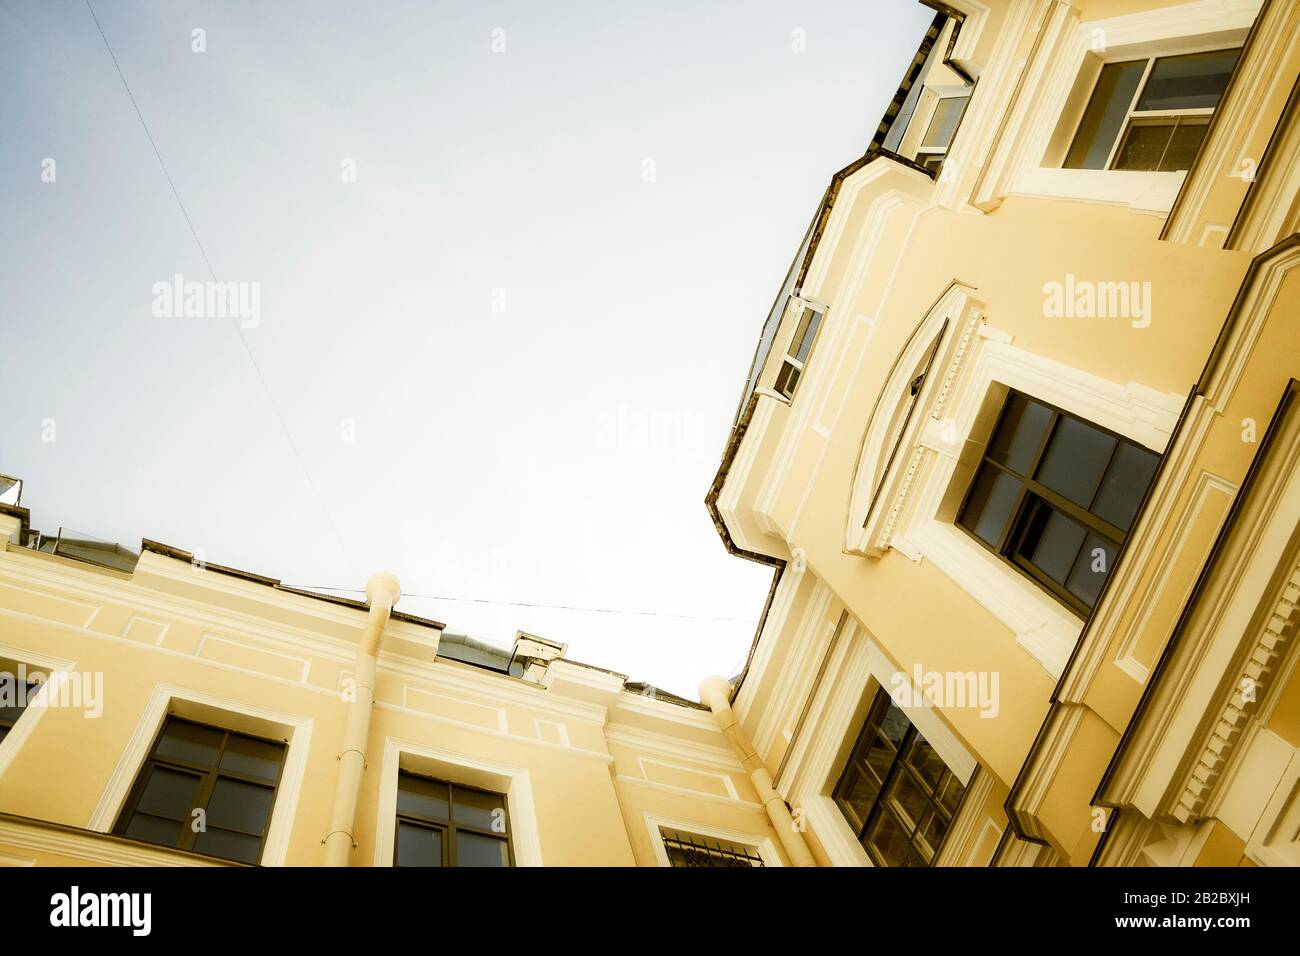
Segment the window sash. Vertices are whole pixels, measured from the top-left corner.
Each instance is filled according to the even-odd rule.
[[[157,846],[167,846],[187,852],[195,852],[194,847],[200,835],[193,827],[195,809],[202,809],[206,812],[218,782],[225,779],[272,791],[272,801],[260,833],[253,833],[230,826],[209,828],[255,838],[260,842],[256,862],[260,862],[279,793],[288,747],[286,743],[170,715],[163,722],[113,829],[115,835],[124,837],[135,815],[177,822],[170,818],[138,809],[154,771],[158,768],[201,777],[194,796],[181,821],[180,841],[175,845],[144,842]],[[222,739],[211,766],[173,756],[159,757],[156,750],[170,727],[178,723],[191,724],[221,733]],[[279,745],[280,757],[275,781],[222,767],[221,761],[233,736]]]
[[[506,867],[514,867],[513,844],[510,825],[510,813],[507,796],[501,793],[426,776],[401,769],[399,773],[398,789],[400,794],[402,777],[409,777],[427,783],[434,783],[447,789],[447,814],[445,819],[408,810],[397,809],[396,816],[393,865],[397,865],[397,836],[402,822],[429,829],[436,829],[442,833],[443,855],[443,866],[457,867],[458,834],[462,832],[493,839],[503,843],[506,849]],[[455,819],[455,793],[457,789],[486,795],[500,801],[501,808],[504,812],[504,832]]]

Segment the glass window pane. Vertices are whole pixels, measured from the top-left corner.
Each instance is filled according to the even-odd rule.
[[[1091,510],[1099,517],[1125,531],[1129,530],[1141,501],[1154,475],[1159,462],[1159,456],[1144,448],[1125,442],[1120,445],[1106,473]]]
[[[263,832],[269,817],[275,794],[274,789],[227,778],[219,778],[216,783],[206,809],[207,824],[211,827],[219,827],[259,835]]]
[[[788,398],[791,397],[799,377],[799,369],[788,363],[784,363],[778,376],[775,387],[778,392]]]
[[[932,811],[922,823],[918,829],[914,843],[915,849],[927,863],[931,862],[941,846],[949,824],[940,814]]]
[[[1067,589],[1089,607],[1094,606],[1099,595],[1103,584],[1112,566],[1118,550],[1115,544],[1096,534],[1089,534],[1085,545],[1080,551],[1066,582]]]
[[[969,101],[969,96],[950,96],[939,100],[929,126],[921,144],[921,148],[946,148],[951,144],[961,118]]]
[[[896,755],[896,747],[880,735],[874,735],[865,757],[864,762],[868,769],[875,774],[877,780],[883,781],[888,774]]]
[[[1135,121],[1131,124],[1117,153],[1113,165],[1113,169],[1136,171],[1159,171],[1164,156],[1169,147],[1176,125],[1173,120],[1163,121]]]
[[[1120,132],[1146,66],[1146,59],[1121,63],[1106,64],[1101,71],[1076,135],[1063,164],[1065,168],[1103,169]]]
[[[456,866],[461,867],[504,867],[508,865],[507,845],[506,840],[463,831],[456,834]]]
[[[891,699],[880,722],[879,731],[896,747],[901,744],[904,736],[911,725],[904,712]]]
[[[502,796],[458,787],[453,787],[453,817],[455,821],[479,828],[504,833],[506,826],[505,800]]]
[[[277,781],[285,748],[283,744],[253,738],[237,734],[230,734],[220,762],[221,769],[248,776],[256,777],[272,783]]]
[[[885,866],[905,866],[910,850],[909,836],[889,812],[883,810],[872,824],[864,842],[878,864]]]
[[[400,867],[441,867],[443,863],[443,843],[444,833],[440,830],[418,826],[399,820],[396,841],[396,865]]]
[[[920,820],[928,805],[926,792],[908,771],[899,771],[890,783],[885,795],[884,800],[901,822],[910,827],[914,827]]]
[[[1085,529],[1072,519],[1040,502],[1033,512],[1020,553],[1052,580],[1063,583],[1070,572],[1085,537]]]
[[[1189,170],[1194,162],[1201,143],[1208,129],[1208,121],[1182,118],[1173,133],[1165,153],[1160,162],[1159,171],[1182,171]]]
[[[907,755],[907,764],[917,771],[918,776],[932,789],[938,785],[946,769],[944,762],[929,742],[917,733]]]
[[[1135,108],[1142,111],[1166,111],[1192,109],[1211,109],[1216,108],[1240,53],[1240,49],[1157,58]]]
[[[842,809],[846,810],[850,818],[850,822],[855,832],[860,831],[868,818],[879,794],[879,784],[867,776],[855,770],[850,770],[848,783],[843,787],[841,797]]]
[[[134,813],[123,834],[130,839],[165,846],[176,847],[179,843],[183,826],[181,822],[166,820],[140,813]]]
[[[0,699],[6,703],[0,707],[0,723],[10,726],[15,723],[39,691],[39,686],[34,683],[20,684],[16,677],[11,674],[0,676]]]
[[[802,337],[797,340],[798,348],[795,357],[802,363],[806,361],[816,334],[821,318],[821,313],[811,309],[804,309],[804,316]]]
[[[988,456],[1020,475],[1027,475],[1053,414],[1050,409],[1017,393],[1013,393],[1005,407],[994,435],[989,444]]]
[[[397,808],[400,813],[435,821],[444,822],[449,820],[449,788],[447,784],[410,774],[402,773],[399,777],[399,790],[397,800]]]
[[[225,733],[216,729],[176,719],[170,719],[155,749],[156,756],[211,768],[215,764]]]
[[[1089,506],[1116,444],[1114,437],[1080,421],[1062,416],[1049,442],[1048,448],[1035,476],[1041,483],[1085,508]]]
[[[955,776],[949,774],[942,784],[938,797],[938,805],[945,810],[950,818],[956,811],[966,788]]]
[[[197,834],[193,848],[197,852],[225,859],[252,864],[258,861],[261,851],[261,841],[259,837],[209,827],[205,832]]]
[[[801,345],[808,336],[808,331],[812,320],[818,314],[813,310],[804,307],[800,314],[799,322],[791,339],[787,354],[794,357],[801,349]]]
[[[1018,498],[1022,485],[1019,480],[985,463],[980,469],[970,496],[962,514],[961,523],[990,545],[997,547]]]
[[[200,781],[200,776],[163,767],[154,766],[136,809],[155,816],[188,822]]]

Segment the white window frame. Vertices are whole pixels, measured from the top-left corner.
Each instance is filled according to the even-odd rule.
[[[717,841],[755,852],[762,861],[764,867],[778,867],[784,865],[771,837],[728,828],[724,828],[680,818],[673,818],[649,810],[642,816],[650,836],[650,841],[658,866],[670,868],[671,864],[664,841],[662,829],[672,830]]]
[[[38,693],[38,699],[30,702],[0,744],[0,777],[1,779],[48,709],[40,704],[39,695],[44,692],[43,687]],[[16,677],[17,664],[25,665],[31,672],[42,672],[48,675],[72,673],[76,662],[47,656],[14,646],[0,644],[0,671],[10,672],[11,666]]]
[[[1100,20],[1079,21],[1067,5],[1059,5],[1044,28],[1038,56],[1020,81],[1030,93],[1012,106],[1012,113],[971,201],[982,208],[994,206],[1009,194],[1120,205],[1144,214],[1166,214],[1171,210],[1186,174],[1181,172],[1069,169],[1045,165],[1051,144],[1097,37],[1104,37],[1103,63],[1222,49],[1243,45],[1263,0],[1198,0],[1188,3]]]
[[[375,831],[373,864],[377,867],[392,867],[394,863],[399,772],[405,771],[447,782],[501,793],[506,796],[509,834],[515,867],[543,866],[540,836],[530,773],[527,769],[500,764],[459,752],[429,747],[415,742],[388,736],[384,742]]]
[[[792,329],[791,336],[773,384],[773,391],[788,402],[792,400],[804,375],[804,370],[814,351],[826,319],[827,306],[814,300],[792,295],[789,303],[798,310],[789,312],[789,319]],[[819,317],[809,345],[807,360],[801,362],[796,358],[800,343],[795,340],[803,321],[804,311],[816,312]],[[786,365],[793,367],[798,374],[794,384],[788,393],[779,389],[782,372]]]
[[[915,153],[914,161],[924,166],[931,160],[936,158],[941,161],[948,155],[969,105],[969,101],[974,89],[973,85],[962,87],[936,87],[930,88],[936,95]],[[967,102],[948,142],[940,147],[925,147],[924,142],[938,115],[941,104],[946,100],[963,99]]]
[[[286,755],[259,863],[260,866],[284,866],[298,805],[303,789],[313,723],[311,719],[276,712],[242,701],[219,697],[181,686],[159,683],[155,687],[94,811],[87,825],[90,830],[106,834],[111,832],[149,755],[160,728],[168,717],[175,716],[261,737],[287,740]]]

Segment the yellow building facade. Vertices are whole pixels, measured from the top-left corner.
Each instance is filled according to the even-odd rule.
[[[1294,632],[1300,592],[1300,238],[1300,9],[1294,0],[985,0],[930,3],[935,18],[865,156],[834,175],[767,319],[707,506],[726,548],[775,571],[762,623],[742,675],[703,680],[697,704],[564,657],[564,646],[523,632],[506,652],[400,610],[400,583],[379,573],[358,602],[304,592],[149,540],[133,552],[67,533],[39,534],[17,501],[0,508],[0,863],[11,865],[689,866],[1288,865],[1300,862],[1300,681]]]
[[[937,15],[867,155],[835,175],[768,319],[708,506],[729,550],[777,569],[764,624],[733,703],[783,796],[807,823],[808,841],[821,865],[1253,865],[1300,863],[1296,659],[1295,379],[1300,377],[1296,158],[1300,9],[1285,2],[957,2],[932,4]]]

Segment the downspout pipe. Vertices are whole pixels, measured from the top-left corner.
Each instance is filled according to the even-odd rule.
[[[378,653],[392,608],[400,596],[400,584],[394,575],[382,572],[371,575],[365,586],[369,607],[367,621],[357,650],[353,678],[356,685],[348,707],[342,747],[338,757],[339,765],[329,831],[325,838],[325,865],[333,867],[348,866],[354,843],[355,815],[366,758],[365,753],[374,698],[374,684]]]
[[[731,685],[721,676],[711,676],[702,681],[699,689],[701,701],[710,708],[721,731],[726,737],[749,777],[786,853],[794,866],[813,867],[817,865],[801,833],[796,827],[788,806],[774,788],[772,778],[736,717],[730,703]]]

